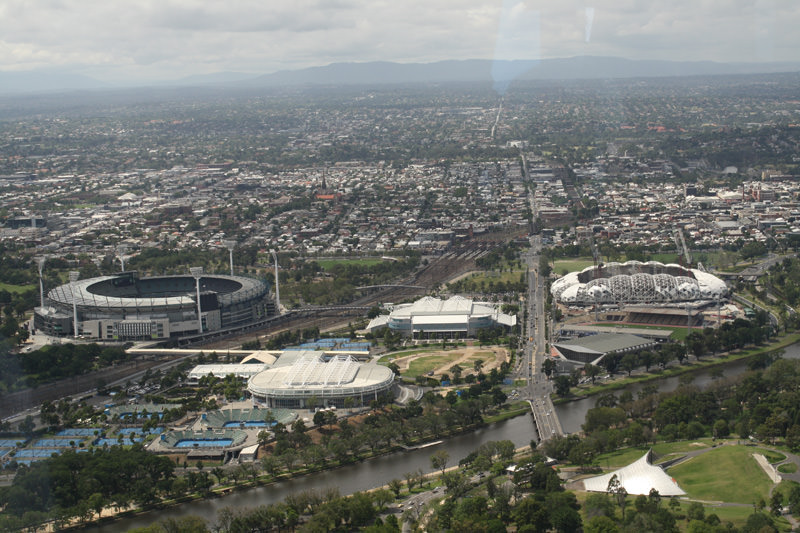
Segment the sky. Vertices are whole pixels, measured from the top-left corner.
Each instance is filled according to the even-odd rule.
[[[1,0],[0,5],[0,71],[61,69],[88,75],[106,82],[154,81],[221,72],[264,73],[337,63],[374,61],[427,62],[451,59],[536,59],[581,56],[614,56],[632,59],[705,60],[724,62],[797,61],[800,57],[800,2],[789,0],[255,0]]]

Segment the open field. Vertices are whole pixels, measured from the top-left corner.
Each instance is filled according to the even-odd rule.
[[[416,378],[417,376],[430,374],[431,377],[441,377],[444,373],[451,374],[450,368],[457,364],[462,368],[462,376],[475,373],[474,368],[474,362],[479,359],[485,361],[481,371],[485,373],[494,368],[499,367],[501,363],[507,360],[508,356],[507,349],[499,347],[488,349],[484,347],[462,347],[452,350],[444,350],[428,349],[401,352],[384,356],[381,363],[388,363],[389,359],[393,358],[392,362],[396,364],[402,376],[406,378]]]
[[[613,469],[625,466],[637,460],[646,453],[650,446],[641,446],[637,447],[624,448],[600,455],[595,459],[594,464],[603,468],[608,468]],[[652,446],[654,453],[661,458],[655,462],[663,460],[669,459],[668,454],[679,453],[683,453],[700,449],[707,448],[710,446],[710,438],[708,439],[699,439],[688,441],[683,441],[659,443]]]
[[[4,290],[10,293],[15,293],[17,294],[36,289],[37,288],[35,284],[23,285],[15,285],[4,283],[0,283],[0,291]]]
[[[348,265],[371,266],[382,263],[386,260],[375,258],[366,258],[364,259],[333,259],[315,260],[323,270],[330,270],[335,265]]]
[[[668,469],[669,473],[687,493],[689,497],[709,501],[719,501],[736,503],[751,504],[762,498],[768,501],[771,481],[752,456],[753,453],[764,453],[764,450],[754,447],[732,445],[719,447]]]
[[[587,267],[593,266],[593,260],[590,258],[580,258],[576,259],[559,259],[554,262],[553,272],[560,275],[566,270],[567,272],[580,271]]]

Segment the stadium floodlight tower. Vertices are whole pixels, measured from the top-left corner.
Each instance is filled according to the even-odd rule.
[[[77,271],[70,271],[68,275],[69,275],[70,288],[72,300],[73,308],[73,323],[74,337],[77,338],[78,336],[78,319],[77,310],[76,287],[76,282],[78,281],[80,273]]]
[[[276,306],[277,314],[280,315],[281,313],[281,309],[279,289],[279,285],[278,264],[277,255],[275,250],[271,248],[270,252],[273,258],[274,262],[275,288],[276,302]]]
[[[46,256],[36,256],[36,261],[38,269],[40,289],[40,307],[44,308],[43,275],[43,271],[46,260]]]
[[[128,250],[127,244],[119,244],[116,249],[117,258],[118,258],[121,264],[121,272],[125,272],[125,254]]]
[[[234,275],[233,252],[236,246],[237,242],[234,240],[224,240],[223,242],[224,246],[228,249],[229,253],[230,267],[230,275],[232,276]]]
[[[203,274],[203,267],[190,267],[190,273],[194,278],[196,282],[197,313],[198,315],[198,329],[201,334],[203,330],[202,323],[201,305],[200,298],[200,280]]]

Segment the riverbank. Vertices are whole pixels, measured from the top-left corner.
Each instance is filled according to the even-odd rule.
[[[99,520],[96,514],[93,520],[70,525],[72,530],[88,528],[92,531],[116,531],[121,521],[129,527],[142,527],[164,516],[179,516],[185,514],[202,514],[206,519],[213,520],[213,509],[224,508],[231,497],[229,505],[254,506],[266,501],[264,494],[279,494],[274,501],[282,501],[287,494],[306,490],[311,486],[319,488],[332,482],[347,493],[371,489],[396,477],[401,479],[405,471],[415,471],[421,467],[428,468],[430,453],[446,446],[454,461],[459,455],[464,456],[488,437],[490,433],[500,432],[494,440],[512,439],[519,447],[530,441],[527,432],[533,433],[533,428],[522,430],[525,436],[503,436],[511,431],[519,434],[523,426],[516,422],[511,427],[506,424],[497,425],[497,420],[505,420],[527,412],[515,401],[495,415],[485,417],[483,423],[461,430],[413,442],[419,447],[415,450],[405,450],[399,445],[365,453],[357,459],[341,463],[329,460],[325,465],[300,468],[274,476],[264,473],[254,478],[240,479],[238,483],[227,482],[204,493],[199,492],[175,498],[168,498],[150,506],[120,510],[105,508]],[[387,461],[393,465],[402,464],[403,469],[381,478],[376,478],[374,471],[383,468]],[[353,487],[340,477],[353,478],[354,472],[365,472],[365,485]],[[456,447],[464,448],[464,452],[452,450],[454,442]],[[280,488],[284,483],[288,483],[287,488]]]
[[[576,392],[565,398],[554,398],[553,402],[557,405],[587,398],[593,396],[622,389],[633,384],[640,384],[697,372],[715,367],[724,366],[731,363],[748,359],[758,355],[773,353],[800,342],[800,333],[793,333],[779,337],[775,342],[763,346],[731,353],[725,353],[717,355],[708,355],[689,364],[676,364],[666,369],[638,375],[622,376],[601,384],[590,385],[585,387],[580,385],[572,390]]]

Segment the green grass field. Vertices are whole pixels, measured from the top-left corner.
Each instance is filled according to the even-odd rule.
[[[4,290],[8,292],[17,294],[36,289],[36,284],[22,285],[13,285],[4,283],[0,283],[0,290]]]
[[[593,464],[600,467],[614,469],[622,467],[634,462],[647,452],[650,446],[642,446],[638,447],[625,448],[597,456]],[[654,453],[663,460],[669,459],[671,457],[664,457],[668,454],[692,451],[699,449],[710,447],[710,439],[699,439],[691,441],[683,441],[660,443],[652,446]]]
[[[611,322],[609,323],[598,323],[593,324],[600,327],[619,328],[643,329],[666,330],[672,330],[671,338],[678,341],[683,340],[688,336],[688,331],[686,327],[660,326],[651,326],[645,325],[629,324],[618,322]]]
[[[777,470],[782,473],[794,473],[796,472],[798,467],[795,463],[787,463],[778,466]]]
[[[722,446],[668,469],[668,474],[672,476],[690,497],[708,501],[719,501],[736,503],[751,504],[762,498],[768,501],[771,482],[752,456],[753,453],[761,453],[765,451],[754,447],[738,446]]]
[[[382,263],[386,260],[375,258],[369,258],[367,259],[332,259],[318,260],[316,261],[322,269],[328,271],[335,265],[341,264],[344,265],[352,265],[371,266]]]
[[[554,262],[553,272],[560,275],[565,271],[570,272],[579,271],[594,265],[592,258],[578,258],[576,259],[559,259]]]
[[[407,371],[402,372],[403,377],[415,378],[420,375],[424,375],[438,367],[445,365],[458,359],[464,355],[463,352],[454,351],[446,354],[440,354],[422,357],[411,362]]]

